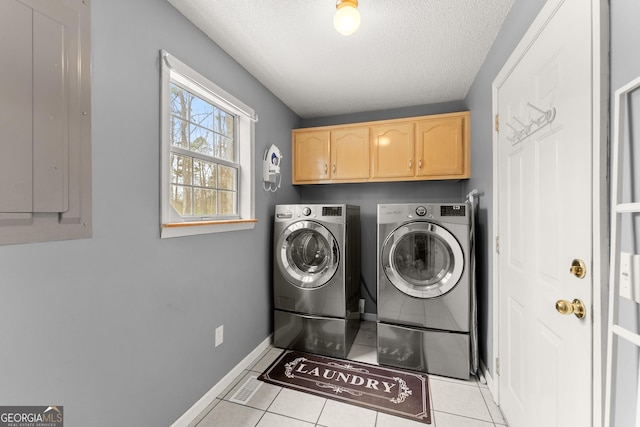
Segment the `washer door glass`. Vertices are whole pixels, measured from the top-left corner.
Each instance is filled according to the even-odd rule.
[[[279,239],[276,256],[281,273],[294,285],[301,288],[318,288],[327,283],[334,276],[339,264],[339,247],[336,240],[329,230],[320,224],[310,221],[300,221],[290,225],[284,230]]]
[[[402,225],[389,234],[382,247],[381,261],[383,270],[390,281],[397,289],[408,295],[420,298],[434,298],[445,294],[455,287],[462,275],[464,267],[464,258],[461,246],[453,235],[446,229],[436,224],[425,222],[413,222]]]

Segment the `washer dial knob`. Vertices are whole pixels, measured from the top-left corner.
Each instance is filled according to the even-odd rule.
[[[415,211],[417,215],[421,217],[427,214],[427,209],[423,206],[418,206]]]
[[[303,216],[309,216],[311,213],[311,209],[308,207],[304,207],[302,211]]]

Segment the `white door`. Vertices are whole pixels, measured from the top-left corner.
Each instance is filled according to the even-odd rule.
[[[576,426],[587,427],[592,425],[592,270],[592,105],[591,2],[584,0],[549,1],[542,13],[549,14],[544,21],[536,21],[535,34],[527,33],[528,43],[517,60],[511,59],[494,84],[499,122],[497,137],[497,180],[499,253],[498,258],[499,302],[499,402],[510,427],[535,426]],[[560,314],[556,308],[556,301],[579,299],[586,308],[586,316],[581,319],[572,314]],[[586,276],[580,279],[569,271],[574,259],[582,260],[586,266]]]

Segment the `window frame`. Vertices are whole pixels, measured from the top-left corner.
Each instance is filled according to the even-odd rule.
[[[160,162],[161,182],[160,186],[161,220],[161,238],[166,238],[251,229],[255,228],[255,191],[254,178],[255,122],[257,121],[254,110],[166,51],[160,50],[161,92],[160,100],[161,128],[160,142],[161,148]],[[236,136],[236,161],[239,166],[237,176],[237,216],[207,219],[207,217],[183,217],[172,208],[170,195],[171,179],[171,128],[170,87],[171,83],[187,90],[235,116]],[[225,164],[225,160],[219,159],[221,164]]]

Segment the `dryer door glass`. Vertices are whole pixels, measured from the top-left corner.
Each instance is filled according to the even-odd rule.
[[[464,264],[464,258],[462,249],[454,236],[444,228],[438,225],[426,222],[412,222],[399,227],[388,236],[383,246],[381,261],[384,272],[397,289],[411,296],[422,298],[432,298],[440,296],[448,292],[455,287],[462,275]]]
[[[289,226],[282,234],[279,240],[277,259],[281,271],[288,281],[301,288],[315,288],[323,286],[334,276],[339,264],[339,251],[337,242],[333,235],[323,226],[311,221],[300,221]]]

